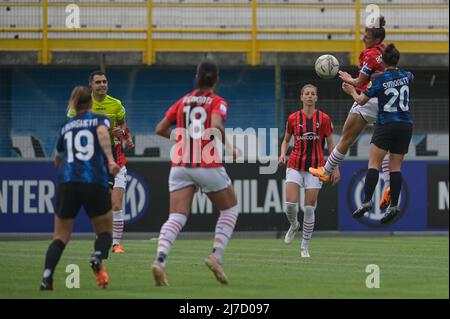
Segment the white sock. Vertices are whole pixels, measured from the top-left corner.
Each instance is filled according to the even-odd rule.
[[[113,211],[113,245],[119,245],[122,239],[124,226],[124,222],[123,211],[121,210],[119,211]]]
[[[389,185],[390,181],[390,177],[389,162],[389,153],[387,153],[382,162],[382,177],[384,181],[385,186]]]
[[[161,228],[159,236],[157,252],[157,257],[158,259],[163,265],[165,268],[165,259],[169,253],[175,241],[178,234],[181,230],[185,224],[187,220],[187,216],[183,214],[177,213],[170,213],[168,219]],[[161,256],[163,260],[159,260]]]
[[[315,217],[315,207],[313,206],[306,206],[304,207],[305,211],[304,213],[303,228],[303,232],[302,234],[303,238],[301,246],[303,248],[308,248],[309,241],[311,238],[314,229]]]
[[[220,215],[218,219],[216,224],[214,241],[213,246],[213,253],[215,257],[220,263],[222,259],[225,249],[232,235],[238,216],[238,205],[226,210],[220,211]]]
[[[340,162],[344,160],[345,156],[345,154],[341,154],[337,149],[336,146],[330,154],[325,164],[324,168],[325,172],[327,175],[331,175]]]
[[[294,226],[298,224],[298,207],[297,203],[286,202],[285,204],[286,208],[286,214],[287,218],[291,225],[292,226]]]

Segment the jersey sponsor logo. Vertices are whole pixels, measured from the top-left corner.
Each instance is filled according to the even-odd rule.
[[[368,212],[362,217],[356,220],[362,224],[372,228],[381,228],[390,226],[393,224],[380,224],[380,220],[384,215],[386,211],[379,208],[379,203],[382,197],[384,189],[384,181],[381,174],[372,199],[373,206],[372,210]],[[350,182],[347,194],[347,200],[350,211],[345,213],[351,214],[353,212],[362,205],[364,197],[364,185],[367,169],[365,168],[356,173]],[[409,194],[407,185],[403,182],[401,193],[399,198],[400,216],[395,219],[394,222],[398,222],[402,217],[407,208],[409,200]]]
[[[296,139],[299,140],[318,140],[320,137],[316,133],[312,132],[308,132],[300,136],[296,136]]]
[[[126,191],[124,197],[124,220],[126,224],[132,224],[138,220],[144,215],[148,208],[150,203],[149,187],[145,181],[142,177],[136,174],[127,171],[127,184]]]

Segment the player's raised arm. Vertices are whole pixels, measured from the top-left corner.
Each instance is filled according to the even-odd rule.
[[[359,94],[358,93],[355,88],[355,87],[349,84],[345,83],[343,83],[342,86],[343,91],[349,95],[351,95],[355,101],[358,105],[364,105],[368,102],[370,98],[363,93]]]
[[[355,87],[359,87],[363,86],[369,82],[370,80],[370,76],[365,74],[362,72],[360,72],[357,78],[353,78],[350,74],[344,71],[339,71],[338,73],[341,80]]]

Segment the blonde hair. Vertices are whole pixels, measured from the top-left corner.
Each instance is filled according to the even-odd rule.
[[[71,109],[75,110],[77,113],[88,109],[91,107],[92,99],[92,95],[91,97],[92,92],[91,89],[85,86],[76,86],[73,90],[70,97],[67,109],[68,112]]]
[[[303,94],[305,89],[310,88],[311,88],[315,89],[316,93],[317,96],[318,92],[318,88],[315,86],[311,84],[308,84],[304,85],[301,89],[301,97]]]

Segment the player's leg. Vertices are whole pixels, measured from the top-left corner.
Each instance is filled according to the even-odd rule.
[[[57,196],[56,209],[53,240],[48,247],[46,254],[43,277],[40,288],[40,290],[53,290],[53,276],[55,269],[66,246],[70,239],[75,217],[82,204],[78,201],[76,191],[73,187],[72,183],[65,183],[59,187]]]
[[[230,179],[227,174],[224,168],[203,169],[196,177],[203,190],[216,208],[221,212],[216,223],[214,239],[212,252],[205,260],[205,264],[213,273],[218,281],[223,284],[228,284],[228,279],[222,268],[224,252],[228,243],[232,236],[237,220],[239,212],[237,203],[237,199]]]
[[[179,167],[175,167],[170,170],[169,181],[170,200],[169,209],[169,217],[166,222],[162,225],[159,236],[156,257],[152,265],[152,270],[156,286],[167,286],[168,282],[165,270],[167,265],[167,257],[179,233],[185,224],[191,209],[193,197],[196,190],[196,187],[192,180],[189,179],[188,172],[189,168]]]
[[[286,216],[290,224],[290,228],[288,230],[285,235],[284,242],[288,244],[292,243],[298,230],[300,226],[298,219],[298,210],[299,190],[303,185],[303,178],[297,170],[291,168],[287,168],[286,173],[286,185],[285,189],[286,193],[286,197],[285,210]]]
[[[309,242],[312,236],[314,230],[315,220],[315,210],[317,205],[317,201],[318,195],[322,186],[322,182],[316,177],[306,172],[303,173],[305,180],[305,187],[304,210],[304,214],[302,235],[301,252],[301,257],[310,257],[309,252]]]
[[[104,288],[108,285],[109,280],[109,276],[103,263],[108,257],[112,242],[112,232],[113,222],[111,198],[108,189],[99,185],[92,184],[85,187],[83,199],[84,197],[83,205],[90,219],[96,234],[96,239],[94,243],[94,250],[91,256],[90,265],[93,271],[96,282],[99,287]]]
[[[121,245],[121,241],[123,236],[124,223],[123,200],[127,182],[126,175],[127,172],[126,167],[122,167],[119,173],[115,176],[114,180],[114,184],[113,188],[111,192],[112,205],[113,223],[113,253],[125,253]]]
[[[402,181],[401,166],[404,158],[404,154],[397,154],[391,153],[390,158],[390,171],[391,171],[390,175],[391,183],[390,181],[391,191],[391,201],[390,206],[381,220],[381,223],[387,223],[392,220],[397,216],[400,211],[398,206],[398,202],[401,190]]]
[[[49,246],[46,253],[44,271],[43,278],[41,283],[40,290],[53,290],[53,276],[55,269],[66,246],[70,239],[74,223],[74,219],[62,219],[55,215],[55,228],[54,233],[53,240]]]
[[[368,166],[368,170],[365,181],[364,186],[364,199],[361,207],[360,207],[353,213],[353,217],[358,218],[362,217],[365,213],[371,210],[373,205],[372,202],[372,197],[379,179],[379,170],[382,164],[383,159],[387,153],[388,146],[382,146],[382,143],[377,143],[384,148],[378,146],[371,142],[370,149],[370,156]],[[377,130],[374,134],[374,138],[376,138],[376,135]]]
[[[104,260],[108,258],[109,249],[111,248],[112,240],[112,225],[113,219],[111,210],[108,213],[95,217],[91,219],[96,235],[96,239],[94,245],[94,251],[91,257],[90,261],[90,265],[93,270],[97,285],[102,288],[106,288],[108,284],[109,280],[109,276],[103,263]]]
[[[382,197],[379,204],[380,209],[385,209],[389,206],[391,201],[390,184],[390,180],[389,159],[389,153],[387,153],[383,160],[382,165],[382,175],[384,182],[384,189]]]
[[[224,251],[227,245],[232,236],[237,220],[239,214],[236,196],[232,185],[230,185],[225,189],[220,191],[207,193],[209,198],[215,207],[219,209],[220,215],[216,223],[212,254],[205,259],[205,263],[214,274],[216,278],[221,284],[228,284],[228,279],[222,268]]]
[[[355,103],[352,107],[344,124],[339,142],[331,152],[324,167],[314,168],[309,169],[310,173],[320,178],[322,182],[327,182],[330,180],[330,176],[334,170],[345,157],[350,147],[364,129],[367,123],[374,123],[377,117],[378,109],[378,100],[375,98],[369,100],[363,107]]]
[[[401,166],[405,155],[408,151],[412,136],[412,125],[405,123],[399,124],[391,124],[392,128],[391,134],[393,141],[390,150],[390,173],[391,201],[390,206],[383,217],[380,221],[382,223],[388,223],[394,219],[398,215],[400,211],[398,203],[401,190],[402,182]]]

